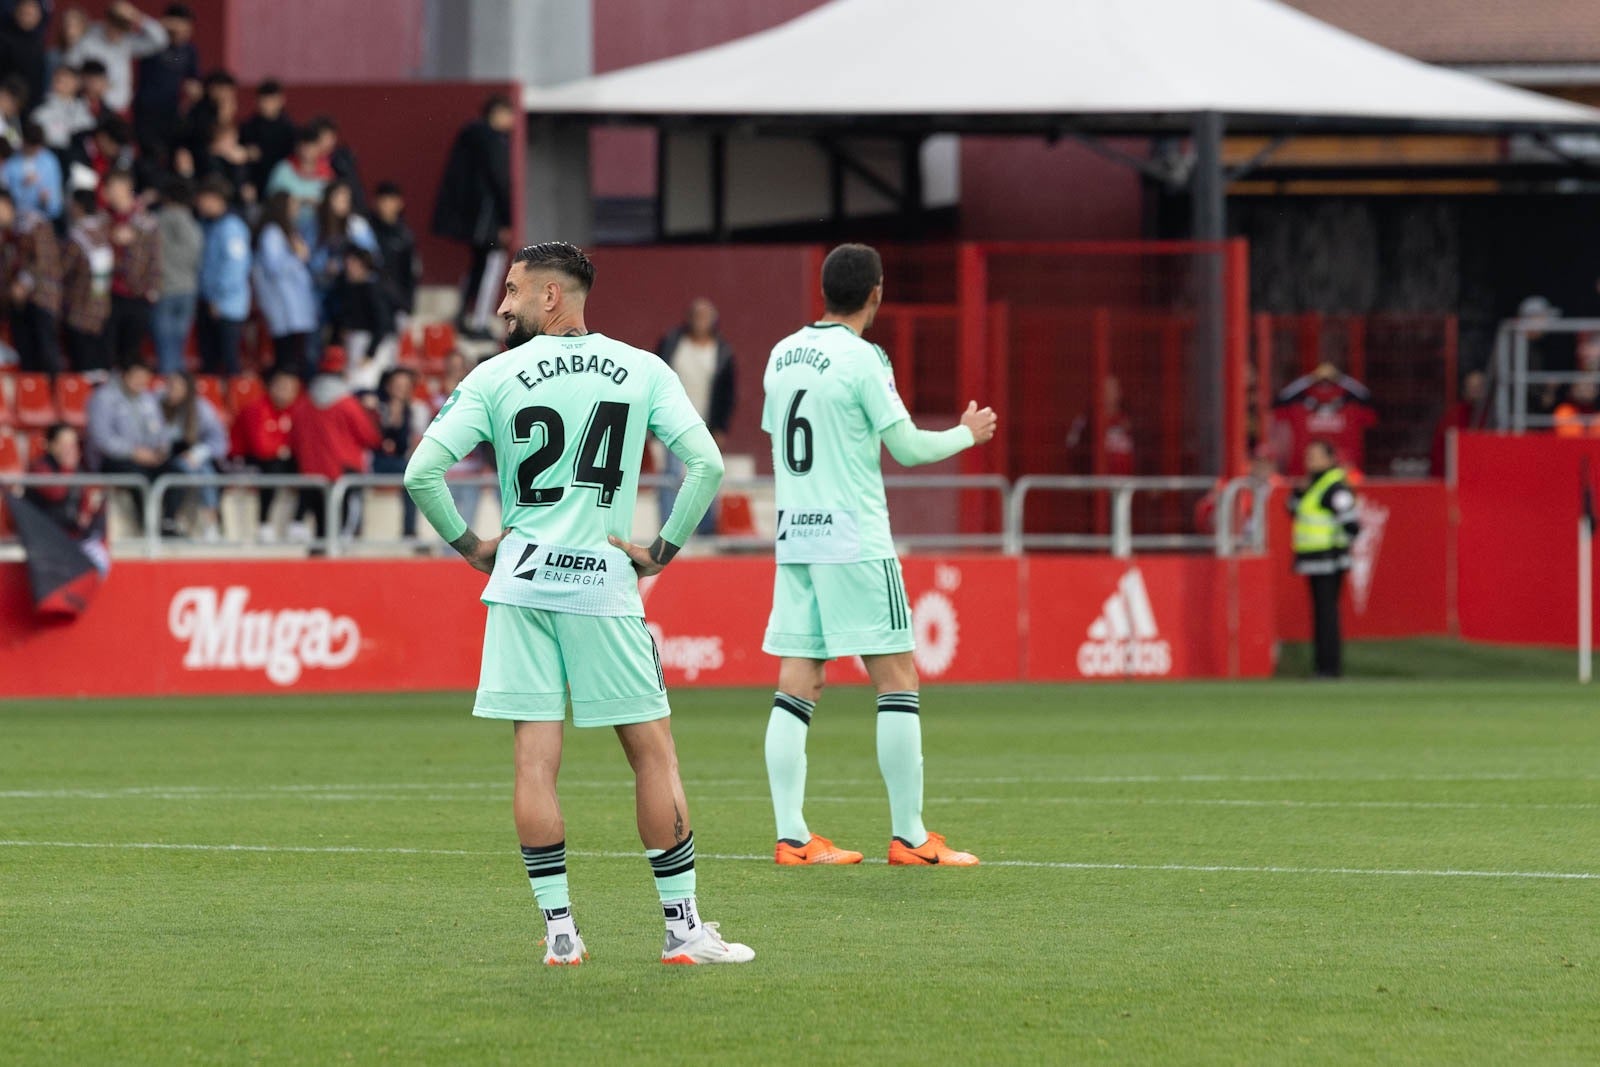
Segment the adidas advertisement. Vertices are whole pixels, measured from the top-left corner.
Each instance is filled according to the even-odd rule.
[[[1172,652],[1169,642],[1161,637],[1143,575],[1137,567],[1132,567],[1122,576],[1114,593],[1106,599],[1099,615],[1088,627],[1088,639],[1079,646],[1076,659],[1079,671],[1086,677],[1105,677],[1124,676],[1159,677],[1171,674]]]

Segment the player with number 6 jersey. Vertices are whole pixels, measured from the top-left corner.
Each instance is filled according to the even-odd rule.
[[[811,833],[803,814],[807,737],[829,659],[859,655],[878,692],[877,743],[879,763],[889,793],[892,835],[887,858],[892,865],[976,865],[975,856],[949,848],[941,835],[926,830],[921,817],[923,794],[919,684],[913,659],[914,639],[909,604],[891,534],[880,459],[883,447],[906,466],[937,462],[994,436],[995,414],[971,402],[956,427],[936,433],[916,428],[896,390],[891,362],[881,348],[862,339],[883,299],[882,259],[869,246],[849,244],[833,249],[822,266],[825,317],[777,343],[765,370],[762,427],[772,438],[777,510],[775,591],[763,649],[780,658],[779,683],[768,725],[765,750],[777,827],[776,863],[783,865],[859,863],[864,856]]]
[[[405,485],[434,528],[475,568],[490,576],[481,598],[489,606],[474,716],[513,721],[516,774],[513,807],[525,870],[546,922],[546,964],[580,964],[589,957],[572,914],[567,878],[565,827],[556,790],[568,700],[576,726],[613,726],[635,773],[638,826],[667,924],[662,962],[676,964],[743,963],[755,956],[747,946],[728,942],[698,917],[693,833],[679,773],[659,656],[643,617],[637,578],[659,574],[703,518],[724,470],[717,447],[672,371],[657,356],[587,330],[582,313],[595,268],[583,251],[560,241],[522,248],[508,270],[500,313],[508,326],[508,351],[474,369],[447,400],[407,466]],[[504,530],[499,537],[481,542],[456,510],[445,483],[445,471],[484,441],[493,445],[498,460]],[[646,432],[652,432],[685,463],[686,481],[659,537],[648,547],[629,543]]]

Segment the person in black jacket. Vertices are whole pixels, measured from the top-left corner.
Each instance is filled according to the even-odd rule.
[[[276,79],[268,78],[257,87],[256,110],[240,127],[239,141],[250,155],[250,181],[259,194],[264,192],[270,174],[280,161],[289,157],[294,151],[297,129],[286,110],[286,99],[282,85]]]
[[[182,125],[181,112],[184,102],[195,103],[199,98],[199,54],[193,42],[194,13],[186,3],[172,3],[165,8],[160,20],[167,33],[168,43],[164,49],[138,60],[137,85],[133,106],[134,127],[141,150],[145,155],[163,163],[167,162]]]
[[[0,77],[19,76],[27,86],[29,96],[23,110],[26,114],[43,101],[46,90],[46,68],[45,12],[38,0],[19,0],[10,11],[0,16]]]
[[[683,323],[666,334],[658,343],[657,353],[678,376],[690,401],[711,431],[720,448],[724,447],[736,400],[736,367],[731,346],[720,333],[717,309],[708,299],[698,298],[691,303]],[[700,523],[698,533],[715,534],[718,510],[714,503]],[[675,486],[683,474],[681,464],[669,450],[665,474]],[[663,490],[659,498],[664,522],[676,500],[676,490]]]
[[[435,235],[467,245],[471,252],[471,266],[462,288],[462,309],[456,325],[464,335],[481,338],[489,336],[489,322],[499,301],[498,293],[503,266],[491,267],[491,257],[511,243],[512,199],[510,184],[510,137],[517,115],[510,98],[498,93],[485,101],[480,118],[462,127],[451,147],[430,226]]]
[[[414,312],[420,269],[416,247],[416,238],[404,217],[405,202],[403,192],[399,185],[391,181],[382,181],[376,186],[373,199],[373,214],[369,221],[378,245],[381,284],[394,310],[409,318]]]

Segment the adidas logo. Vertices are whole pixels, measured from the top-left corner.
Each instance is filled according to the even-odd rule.
[[[1160,635],[1142,573],[1134,566],[1121,577],[1115,591],[1106,599],[1099,616],[1088,626],[1087,639],[1078,649],[1077,664],[1080,673],[1087,677],[1139,676],[1154,677],[1168,675],[1172,668],[1171,646]]]

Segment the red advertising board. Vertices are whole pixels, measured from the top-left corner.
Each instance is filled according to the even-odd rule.
[[[42,622],[34,615],[23,566],[0,564],[0,694],[11,697],[461,689],[476,685],[484,612],[477,599],[483,579],[457,561],[295,561],[121,561],[88,611],[72,623]],[[930,681],[980,682],[1040,678],[1262,675],[1270,672],[1271,619],[1267,562],[1175,557],[1128,561],[1073,557],[1022,560],[997,556],[911,557],[904,566],[920,675]],[[643,587],[647,621],[656,637],[669,685],[773,685],[778,665],[759,649],[770,605],[774,563],[769,559],[689,559]],[[857,660],[834,663],[831,680],[849,683],[866,678]]]
[[[1459,557],[1459,608],[1461,636],[1472,640],[1573,646],[1577,639],[1577,527],[1580,511],[1580,481],[1585,460],[1593,470],[1600,470],[1600,440],[1561,438],[1551,435],[1510,436],[1486,433],[1461,433],[1458,439]]]
[[[1362,531],[1352,549],[1352,568],[1347,577],[1342,618],[1346,638],[1397,637],[1449,633],[1451,626],[1451,578],[1453,533],[1450,527],[1450,491],[1442,480],[1407,482],[1367,482],[1357,489]],[[1291,520],[1284,502],[1287,494],[1279,492],[1270,503],[1272,525],[1269,538],[1276,591],[1277,631],[1282,641],[1310,640],[1310,601],[1306,579],[1292,574]]]
[[[1270,562],[1264,559],[1224,560],[1193,556],[1147,556],[1129,560],[1094,557],[1029,557],[1023,564],[1027,611],[1027,638],[1023,677],[1029,680],[1107,680],[1133,678],[1255,677],[1271,675],[1273,654]]]

